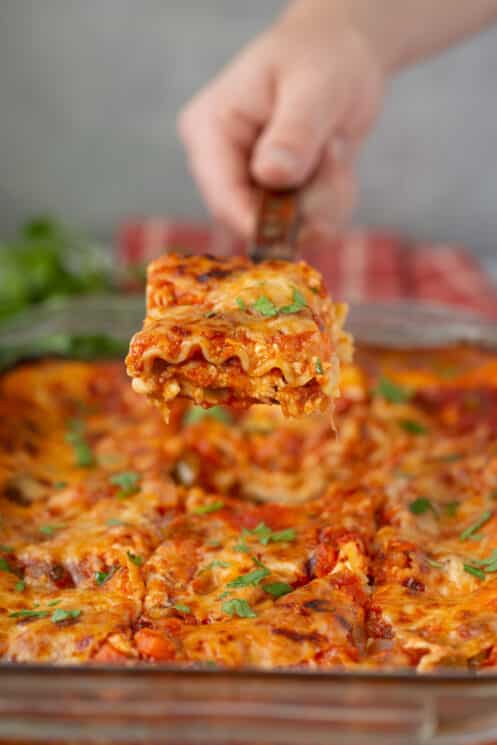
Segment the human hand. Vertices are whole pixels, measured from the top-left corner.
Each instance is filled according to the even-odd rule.
[[[190,101],[179,117],[179,131],[187,150],[193,174],[213,215],[247,237],[253,233],[255,218],[255,192],[253,182],[270,187],[302,186],[301,213],[305,225],[332,231],[347,218],[354,204],[356,193],[355,162],[361,145],[372,126],[380,109],[385,75],[380,53],[369,40],[363,23],[358,23],[350,12],[348,0],[300,0],[292,4],[281,19],[240,53],[218,76]]]

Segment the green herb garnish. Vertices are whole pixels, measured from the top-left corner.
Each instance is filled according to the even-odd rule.
[[[203,420],[205,418],[212,418],[227,425],[231,425],[233,422],[233,418],[229,410],[222,406],[214,406],[207,409],[197,406],[193,406],[186,412],[182,422],[184,426],[188,426]]]
[[[7,553],[12,553],[14,552],[14,548],[8,545],[2,544],[0,544],[0,551]]]
[[[14,589],[17,592],[22,592],[25,590],[26,584],[24,580],[20,580],[15,584]]]
[[[237,297],[236,300],[237,305],[242,311],[246,310],[246,306],[245,302],[242,297]]]
[[[95,574],[95,580],[98,585],[102,585],[106,583],[117,571],[118,567],[113,566],[107,571],[97,571]]]
[[[189,606],[185,604],[177,603],[172,606],[172,607],[178,611],[183,613],[187,613],[187,614],[191,613],[191,610]]]
[[[125,522],[117,518],[110,518],[106,521],[106,525],[110,527],[117,526],[121,526],[125,525]]]
[[[212,502],[201,506],[200,506],[193,510],[194,514],[200,515],[213,513],[220,510],[224,507],[224,500],[216,500]]]
[[[204,572],[217,567],[222,568],[228,568],[232,565],[228,562],[220,560],[212,560],[208,565],[203,568],[202,568],[201,572]]]
[[[47,524],[40,526],[40,532],[45,535],[52,536],[56,531],[64,529],[66,526],[63,524],[52,523],[54,524]]]
[[[272,573],[267,567],[261,566],[256,569],[231,581],[227,585],[227,587],[234,588],[239,588],[243,587],[256,586],[264,579]]]
[[[468,564],[464,564],[463,567],[466,572],[482,580],[486,579],[485,578],[485,573],[480,569],[476,567],[472,566]]]
[[[72,445],[74,453],[76,464],[81,467],[92,467],[95,463],[94,455],[85,437],[84,430],[84,424],[80,419],[75,419],[70,422],[69,429],[65,437],[66,441]]]
[[[234,551],[244,553],[248,553],[250,550],[250,548],[246,542],[242,539],[240,539],[240,541],[236,544],[233,546]]]
[[[230,600],[226,600],[222,605],[222,611],[231,617],[236,616],[240,618],[255,618],[257,615],[252,609],[246,600],[235,598]]]
[[[137,492],[138,490],[140,479],[140,474],[133,471],[125,471],[123,472],[114,474],[110,477],[110,481],[113,485],[117,485],[121,488],[118,496],[127,497],[131,496]]]
[[[292,304],[285,306],[280,307],[279,312],[289,314],[298,312],[307,306],[306,300],[302,294],[295,288],[293,291],[293,300]]]
[[[54,488],[60,490],[58,489],[62,489],[68,486],[68,482],[64,481],[58,481],[53,484],[53,486]]]
[[[266,317],[275,317],[278,313],[278,309],[270,299],[266,296],[260,296],[253,305],[253,309],[257,312]]]
[[[324,372],[321,359],[318,356],[315,361],[315,372],[323,376]]]
[[[55,599],[47,603],[47,607],[53,607],[61,603],[61,599]]]
[[[424,514],[429,510],[433,511],[436,514],[435,508],[434,507],[430,500],[424,497],[420,497],[415,500],[409,504],[409,508],[411,512],[416,515]]]
[[[473,523],[464,530],[459,536],[461,541],[465,541],[474,536],[475,533],[492,518],[493,513],[491,510],[487,510]]]
[[[277,598],[287,594],[293,591],[293,587],[287,583],[281,582],[274,582],[276,583],[267,584],[263,586],[263,590],[267,593]]]
[[[55,624],[63,622],[68,620],[72,620],[77,618],[81,615],[82,611],[78,609],[65,609],[57,608],[52,614],[51,621]]]
[[[9,618],[44,618],[50,615],[50,611],[44,610],[39,610],[24,609],[9,613]]]
[[[399,404],[408,402],[412,396],[412,392],[396,384],[387,378],[385,377],[381,377],[378,382],[377,386],[375,390],[376,395],[380,396],[389,402]]]
[[[460,504],[458,501],[454,501],[448,503],[444,505],[444,507],[446,514],[450,517],[454,517],[456,514],[459,508]]]
[[[128,558],[138,567],[142,566],[144,562],[143,556],[137,555],[128,550],[127,553]]]
[[[426,561],[430,567],[441,569],[444,568],[443,562],[442,564],[441,562],[428,558],[427,557]]]
[[[296,534],[294,529],[290,528],[275,532],[264,523],[260,523],[253,530],[245,529],[241,535],[255,535],[262,545],[267,545],[271,542],[290,542],[295,540]]]
[[[399,425],[409,434],[418,435],[425,434],[429,431],[422,423],[412,420],[408,419],[404,419],[399,421]]]

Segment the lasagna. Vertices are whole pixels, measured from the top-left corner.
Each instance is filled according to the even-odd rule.
[[[359,348],[354,365],[345,365],[336,410],[338,437],[325,414],[287,420],[275,406],[258,405],[246,410],[217,406],[205,410],[181,399],[172,402],[169,423],[132,389],[121,364],[44,360],[19,366],[0,377],[0,657],[13,663],[132,664],[140,663],[236,668],[246,665],[267,669],[415,670],[422,673],[444,668],[482,672],[497,667],[497,354],[468,348],[407,352]]]
[[[147,313],[143,328],[132,340],[127,361],[127,368],[136,392],[144,393],[168,415],[171,401],[177,397],[187,398],[204,407],[223,405],[245,408],[254,403],[279,404],[286,417],[328,410],[337,393],[340,361],[350,358],[350,339],[342,329],[346,306],[332,303],[319,274],[303,262],[268,261],[255,265],[244,258],[215,259],[207,256],[186,257],[167,254],[149,265],[147,288]]]

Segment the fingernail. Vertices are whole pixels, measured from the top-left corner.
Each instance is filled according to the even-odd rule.
[[[262,175],[266,175],[270,176],[274,174],[280,176],[291,178],[298,176],[300,163],[298,158],[295,153],[286,148],[269,146],[263,146],[256,154],[254,164],[254,168]]]

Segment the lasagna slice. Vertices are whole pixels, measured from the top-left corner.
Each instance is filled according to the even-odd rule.
[[[132,339],[127,360],[127,371],[132,378],[135,391],[145,394],[161,408],[166,418],[171,401],[180,395],[206,408],[221,404],[243,408],[255,403],[279,404],[285,416],[296,416],[329,409],[338,391],[339,364],[351,357],[351,340],[342,329],[347,307],[331,302],[320,274],[306,264],[272,260],[255,265],[243,257],[217,258],[206,256],[187,257],[171,254],[158,259],[149,266],[147,288],[147,313],[142,330]]]

